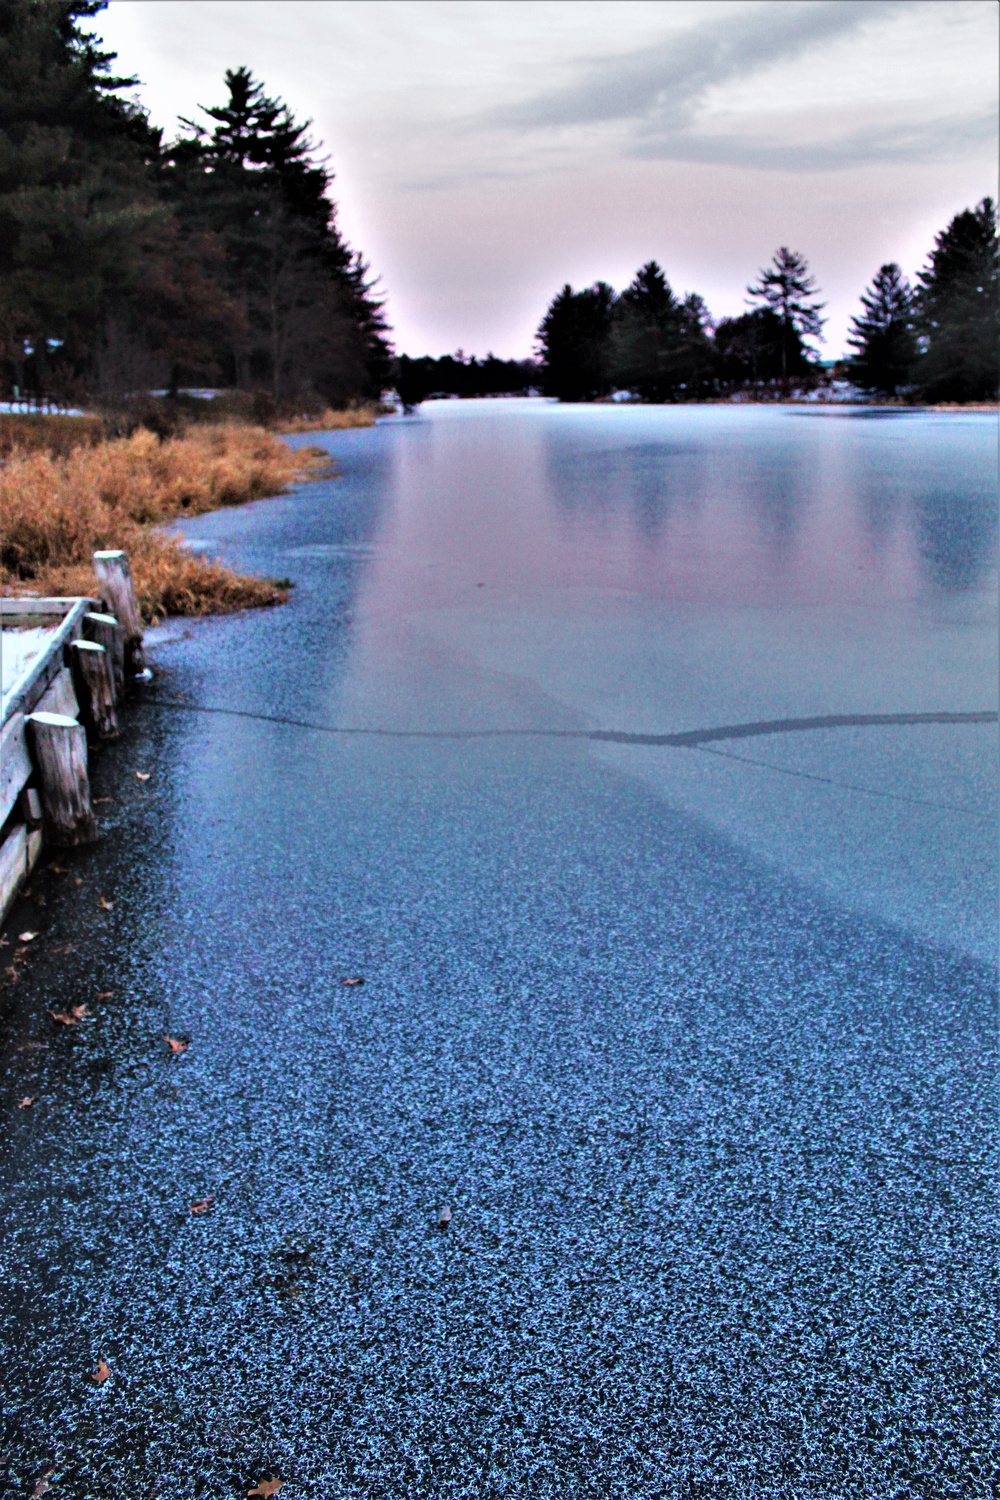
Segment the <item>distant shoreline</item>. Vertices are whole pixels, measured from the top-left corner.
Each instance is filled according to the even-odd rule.
[[[422,405],[456,402],[534,399],[568,407],[597,406],[607,407],[688,408],[702,406],[768,407],[775,406],[803,406],[811,408],[887,410],[905,412],[955,412],[989,414],[1000,414],[1000,401],[957,403],[913,403],[896,400],[867,400],[862,397],[847,399],[812,397],[806,395],[753,398],[742,392],[727,396],[707,397],[691,401],[649,402],[605,396],[586,401],[561,401],[555,396],[546,396],[539,392],[503,392],[471,395],[445,394],[430,395],[413,407],[415,411]]]

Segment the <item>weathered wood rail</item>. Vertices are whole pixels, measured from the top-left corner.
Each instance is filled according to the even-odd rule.
[[[102,598],[0,598],[0,643],[5,665],[0,730],[0,923],[33,869],[46,842],[61,848],[87,843],[97,836],[89,784],[88,747],[119,737],[121,703],[135,683],[143,664],[141,623],[125,553],[96,553],[94,563]]]

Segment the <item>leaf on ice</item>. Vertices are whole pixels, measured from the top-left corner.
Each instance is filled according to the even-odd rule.
[[[285,1482],[277,1478],[261,1479],[255,1487],[247,1492],[248,1500],[253,1496],[270,1497],[276,1494]]]
[[[164,1034],[164,1039],[171,1053],[177,1055],[186,1052],[190,1044],[186,1041],[172,1037],[168,1034]]]
[[[111,1376],[111,1371],[105,1360],[102,1357],[98,1362],[97,1368],[92,1373],[91,1378],[97,1384],[102,1384]]]
[[[211,1194],[202,1199],[191,1203],[189,1211],[193,1214],[201,1214],[207,1212],[211,1207],[215,1200],[215,1195]]]

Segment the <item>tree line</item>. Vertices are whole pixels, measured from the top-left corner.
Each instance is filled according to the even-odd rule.
[[[677,296],[656,261],[647,262],[620,295],[604,281],[577,292],[567,283],[549,305],[536,335],[541,365],[537,380],[544,392],[563,401],[590,401],[626,390],[645,403],[709,399],[739,391],[778,394],[815,385],[824,377],[816,346],[824,323],[817,285],[803,256],[782,246],[747,290],[748,311],[714,324],[700,295]],[[963,403],[997,398],[1000,369],[1000,285],[996,211],[992,199],[984,198],[977,206],[957,214],[937,236],[928,261],[912,287],[896,263],[883,264],[862,297],[847,340],[851,353],[841,366],[842,375],[871,396]]]
[[[304,124],[243,67],[225,73],[223,96],[168,140],[127,92],[137,80],[114,75],[114,57],[81,25],[101,12],[107,0],[0,0],[0,377],[7,391],[72,399],[115,396],[156,387],[222,385],[265,394],[276,403],[322,401],[337,405],[378,396],[390,379],[392,354],[383,307],[363,259],[341,236],[330,191],[333,175]]]
[[[451,396],[468,397],[523,394],[538,385],[540,369],[534,360],[502,360],[490,353],[483,359],[465,355],[461,349],[454,354],[435,358],[427,356],[413,358],[403,354],[395,361],[393,375],[394,388],[405,407],[410,408],[433,396]]]

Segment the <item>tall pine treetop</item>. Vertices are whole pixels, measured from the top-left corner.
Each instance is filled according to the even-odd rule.
[[[931,400],[958,401],[993,399],[997,396],[1000,337],[1000,261],[995,204],[988,196],[974,208],[961,211],[937,237],[926,267],[918,274],[917,313],[924,354],[917,368],[917,379]]]
[[[223,104],[199,107],[215,123],[212,129],[193,121],[181,120],[188,133],[172,146],[171,156],[176,166],[217,173],[251,193],[276,188],[287,211],[297,217],[310,220],[321,234],[331,228],[335,210],[327,192],[334,178],[324,161],[316,159],[316,146],[309,136],[310,122],[297,122],[286,103],[265,93],[263,84],[244,66],[225,71],[228,98]]]

